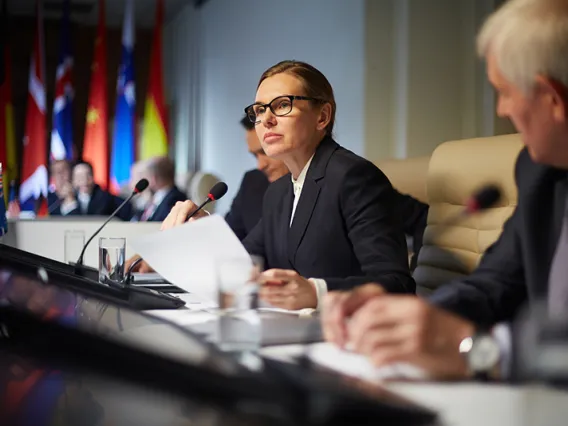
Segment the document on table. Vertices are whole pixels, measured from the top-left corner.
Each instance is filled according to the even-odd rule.
[[[305,355],[315,363],[343,374],[376,383],[391,379],[425,380],[429,377],[424,370],[411,364],[405,363],[395,363],[382,367],[378,368],[372,365],[368,359],[362,355],[341,349],[330,343],[323,342],[309,345],[294,345],[276,346],[263,348],[262,353],[265,356],[283,361],[294,361],[298,356]]]
[[[203,300],[207,305],[216,304],[217,299],[216,282],[216,265],[222,260],[231,259],[251,262],[250,257],[242,244],[223,218],[218,215],[212,215],[204,218],[186,223],[180,226],[159,232],[142,235],[129,239],[128,243],[153,269],[171,283],[196,296]]]

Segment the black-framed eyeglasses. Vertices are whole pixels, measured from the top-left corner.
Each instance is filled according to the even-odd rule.
[[[264,113],[268,107],[275,116],[284,116],[288,114],[292,111],[294,100],[305,100],[319,102],[325,102],[324,100],[312,97],[289,95],[283,95],[275,98],[269,103],[265,104],[259,103],[255,103],[246,107],[245,111],[250,121],[256,124],[260,122]]]

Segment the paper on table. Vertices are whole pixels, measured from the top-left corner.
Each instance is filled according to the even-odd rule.
[[[212,215],[198,220],[189,222],[177,227],[155,233],[142,235],[129,239],[129,245],[157,272],[174,285],[201,298],[204,302],[215,303],[217,299],[216,292],[215,264],[222,259],[242,259],[250,262],[250,257],[242,244],[222,217],[218,215]]]
[[[390,379],[400,379],[423,380],[428,379],[427,371],[408,363],[394,363],[377,369],[365,356],[343,350],[329,343],[319,343],[310,346],[307,354],[314,362],[348,375],[374,382],[379,382]]]

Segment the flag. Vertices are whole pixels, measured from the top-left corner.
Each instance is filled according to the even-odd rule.
[[[2,169],[2,165],[0,162],[0,237],[8,232],[8,227],[6,213],[6,204],[4,200],[3,177]]]
[[[50,157],[51,160],[60,160],[62,159],[73,160],[73,152],[72,121],[73,105],[72,103],[74,95],[72,83],[72,78],[73,60],[70,47],[70,0],[65,0],[63,6],[63,17],[60,41],[60,56],[56,71],[55,96],[53,110],[53,124],[51,136]]]
[[[0,55],[4,55],[4,68],[0,73],[3,73],[3,78],[0,82],[0,161],[3,166],[4,177],[6,182],[16,179],[18,174],[17,151],[15,136],[14,123],[13,106],[11,92],[11,60],[8,30],[8,20],[6,4],[6,0],[2,0],[2,7],[0,27]],[[7,190],[4,195],[7,196]]]
[[[114,194],[119,194],[121,187],[129,182],[131,165],[134,161],[135,135],[135,88],[133,59],[134,37],[134,0],[127,0],[126,4],[122,40],[122,58],[118,74],[117,91],[117,103],[115,113],[115,119],[113,143],[110,170],[110,191]]]
[[[105,0],[99,0],[99,13],[97,33],[95,42],[89,100],[87,111],[85,134],[83,148],[82,159],[93,166],[94,180],[105,191],[109,186],[109,151],[107,97],[107,84],[106,73],[107,69],[106,52]]]
[[[151,158],[157,156],[164,156],[168,154],[168,145],[167,116],[164,97],[163,79],[162,48],[162,35],[163,15],[164,5],[163,0],[158,0],[157,4],[156,19],[152,49],[151,64],[149,87],[145,105],[145,111],[140,156],[142,160]]]
[[[45,202],[41,201],[46,199],[48,190],[47,153],[45,102],[45,74],[43,44],[43,24],[41,0],[36,1],[36,27],[33,50],[30,65],[26,119],[23,143],[23,156],[22,177],[19,197],[22,211],[30,211],[37,212],[38,201],[45,207]]]

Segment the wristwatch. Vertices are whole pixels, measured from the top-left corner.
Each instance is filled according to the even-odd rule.
[[[460,354],[465,357],[469,372],[473,375],[474,379],[486,381],[489,380],[495,371],[501,358],[501,350],[497,340],[488,330],[476,332],[474,335],[464,338],[459,345]]]

